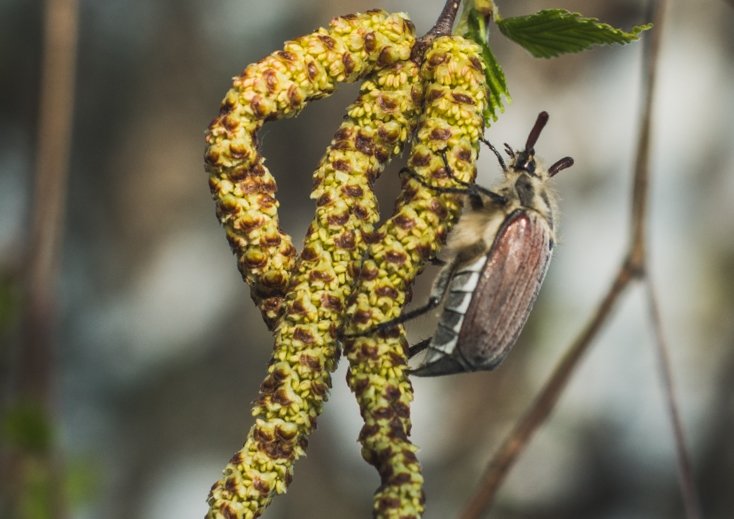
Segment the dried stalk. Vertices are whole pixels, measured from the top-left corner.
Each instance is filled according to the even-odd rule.
[[[30,206],[30,240],[27,253],[24,299],[22,303],[21,333],[22,341],[18,357],[18,382],[12,404],[15,411],[27,417],[29,411],[50,433],[53,429],[54,407],[53,396],[55,345],[54,330],[56,322],[56,291],[62,244],[73,120],[77,46],[78,0],[46,0],[44,14],[44,38],[42,59],[35,183]],[[61,518],[66,517],[62,465],[51,435],[38,452],[20,445],[11,445],[7,463],[3,463],[2,480],[5,491],[12,495],[11,510],[38,484],[41,476],[48,517]]]
[[[630,270],[623,265],[619,270],[610,288],[587,325],[568,350],[537,397],[500,446],[490,461],[480,481],[479,488],[469,501],[460,516],[461,519],[473,519],[481,517],[482,513],[490,507],[499,488],[513,464],[527,445],[532,436],[550,414],[583,355],[608,319],[618,300],[633,279]]]
[[[669,348],[664,334],[659,307],[659,301],[652,280],[648,275],[647,280],[647,293],[648,307],[655,337],[655,346],[663,391],[674,435],[678,465],[678,476],[687,519],[698,519],[702,517],[698,495],[693,478],[693,473],[689,454],[686,448],[686,444],[675,395],[674,384],[669,356]]]
[[[45,39],[43,55],[35,184],[32,203],[31,239],[28,254],[27,287],[24,316],[24,344],[21,355],[21,391],[27,397],[47,404],[50,397],[52,342],[51,336],[54,317],[56,279],[59,265],[64,221],[72,126],[77,35],[77,0],[47,0],[45,16]]]
[[[648,286],[651,317],[654,326],[664,390],[675,437],[683,499],[688,519],[696,519],[700,517],[698,502],[673,391],[673,385],[666,344],[663,338],[657,302],[655,298],[652,282],[647,271],[646,240],[650,174],[649,159],[651,134],[652,106],[656,79],[657,65],[665,11],[667,0],[660,0],[649,5],[655,30],[650,34],[643,63],[643,76],[647,79],[643,86],[644,96],[635,164],[631,214],[630,244],[625,258],[619,268],[612,284],[588,324],[572,344],[535,400],[503,442],[490,461],[475,493],[469,500],[461,515],[461,519],[476,519],[490,507],[509,470],[526,446],[534,433],[549,416],[584,354],[605,323],[610,317],[617,301],[634,279],[641,278]]]

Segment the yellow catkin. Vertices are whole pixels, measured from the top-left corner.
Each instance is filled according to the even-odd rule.
[[[297,257],[291,238],[279,228],[275,182],[257,148],[256,132],[269,120],[292,117],[298,114],[309,101],[327,96],[333,92],[337,83],[354,81],[373,71],[407,59],[414,41],[413,26],[404,14],[391,14],[378,9],[363,14],[349,15],[333,19],[327,28],[285,43],[284,48],[247,67],[224,97],[219,114],[211,123],[206,138],[205,160],[211,192],[216,203],[217,215],[224,228],[244,280],[252,288],[252,296],[270,327],[274,325],[282,310],[281,305]]]
[[[412,400],[412,386],[407,376],[406,343],[402,326],[381,336],[367,336],[346,341],[345,350],[349,363],[348,383],[356,395],[365,424],[360,434],[363,457],[376,467],[381,477],[381,484],[375,495],[373,514],[380,518],[413,518],[421,516],[424,504],[423,481],[416,455],[416,447],[409,441],[410,427],[409,405]],[[456,183],[447,176],[441,153],[445,153],[454,174],[466,182],[474,179],[479,138],[484,128],[482,115],[486,102],[486,87],[480,50],[477,45],[460,37],[438,37],[427,50],[421,71],[425,87],[424,109],[409,160],[409,167],[431,185],[456,187]],[[400,315],[410,285],[426,260],[435,254],[462,209],[459,196],[438,193],[407,176],[394,215],[380,227],[367,251],[348,315],[352,316],[346,333],[357,333]]]
[[[400,151],[416,126],[422,101],[422,85],[419,66],[407,59],[375,72],[363,83],[358,100],[348,108],[347,117],[335,135],[315,174],[312,196],[316,201],[316,214],[307,234],[301,257],[291,277],[291,285],[285,300],[283,316],[276,329],[273,357],[253,411],[256,420],[242,449],[236,453],[211,491],[209,517],[256,517],[269,503],[275,493],[283,493],[290,481],[294,460],[303,454],[307,439],[323,406],[339,354],[335,337],[346,306],[346,300],[353,286],[354,268],[364,251],[363,235],[371,231],[378,218],[377,203],[371,187],[387,161]]]

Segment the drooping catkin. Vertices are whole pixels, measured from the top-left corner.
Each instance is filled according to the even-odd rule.
[[[211,491],[209,517],[257,517],[270,502],[274,494],[284,492],[290,480],[294,461],[303,454],[306,442],[325,401],[339,354],[335,337],[354,281],[354,268],[364,251],[363,235],[372,230],[378,218],[377,203],[371,186],[387,161],[400,151],[416,126],[422,101],[422,85],[419,66],[407,59],[376,71],[362,84],[360,96],[348,109],[346,118],[335,135],[315,174],[312,198],[316,199],[316,214],[307,234],[303,252],[290,278],[290,287],[283,305],[283,316],[276,329],[273,357],[253,411],[256,420],[242,449],[236,453]]]
[[[416,455],[416,447],[409,441],[412,386],[407,376],[406,343],[402,326],[395,332],[346,340],[345,351],[349,364],[348,383],[356,395],[365,424],[360,434],[363,457],[377,468],[381,478],[381,485],[376,493],[373,510],[376,518],[420,517],[423,511],[422,477]],[[482,114],[486,103],[486,87],[480,48],[475,44],[460,37],[443,36],[436,39],[427,51],[421,72],[425,87],[424,109],[409,160],[409,167],[431,185],[456,187],[447,175],[441,154],[445,154],[454,175],[465,181],[473,181],[478,150],[478,140],[483,130]],[[413,178],[406,178],[394,214],[373,236],[360,272],[352,303],[346,314],[352,317],[345,331],[350,334],[366,330],[399,315],[411,284],[427,259],[435,254],[462,209],[458,195],[441,194],[424,186]]]
[[[352,82],[376,69],[407,59],[414,41],[413,26],[405,16],[374,9],[365,13],[334,18],[327,29],[323,28],[285,44],[284,48],[247,67],[222,100],[219,115],[211,122],[206,138],[207,145],[205,159],[212,195],[216,203],[218,217],[224,228],[244,280],[251,287],[252,296],[270,327],[274,326],[281,312],[282,299],[286,291],[296,260],[296,252],[290,237],[279,228],[275,182],[258,150],[256,133],[266,121],[296,116],[311,101],[331,94],[339,82]]]

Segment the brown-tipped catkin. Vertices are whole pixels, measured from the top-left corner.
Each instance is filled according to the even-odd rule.
[[[256,420],[243,447],[228,464],[221,479],[214,484],[209,499],[211,517],[256,517],[268,505],[275,493],[284,493],[290,480],[294,461],[303,454],[307,438],[325,401],[338,356],[335,336],[346,307],[346,300],[353,286],[354,268],[364,251],[362,235],[371,231],[379,216],[372,185],[386,162],[401,150],[416,126],[422,101],[422,84],[419,66],[407,59],[376,71],[363,83],[359,99],[348,108],[347,116],[334,137],[314,176],[313,196],[317,205],[315,217],[309,228],[302,254],[291,277],[291,285],[283,306],[283,316],[276,329],[273,358],[253,411]]]
[[[409,405],[412,400],[412,387],[407,375],[406,344],[403,328],[399,327],[397,333],[387,333],[388,337],[366,336],[348,340],[344,350],[350,363],[348,382],[357,397],[365,424],[359,437],[364,458],[376,467],[381,477],[381,484],[375,496],[374,515],[381,518],[397,518],[420,517],[423,511],[422,477],[416,455],[416,447],[409,441],[410,425]],[[409,159],[409,167],[429,185],[457,187],[447,174],[442,156],[443,152],[454,175],[465,181],[473,181],[478,150],[478,140],[483,130],[483,113],[486,102],[486,85],[480,49],[477,45],[460,37],[438,37],[427,50],[421,72],[425,86],[424,110]],[[352,318],[345,331],[350,334],[366,330],[399,315],[411,284],[427,259],[435,254],[462,209],[458,195],[440,194],[412,178],[406,178],[394,215],[376,232],[367,252],[348,314]]]
[[[323,28],[285,44],[284,48],[247,67],[234,82],[222,101],[219,115],[211,122],[206,138],[205,161],[212,195],[216,203],[217,215],[225,229],[228,241],[237,259],[238,267],[267,323],[272,327],[280,314],[282,301],[296,260],[296,253],[291,238],[279,228],[277,211],[276,184],[257,148],[256,133],[266,121],[296,116],[311,101],[331,94],[339,82],[352,82],[375,70],[408,59],[414,41],[413,26],[404,15],[374,10],[365,13],[334,18],[327,29]]]

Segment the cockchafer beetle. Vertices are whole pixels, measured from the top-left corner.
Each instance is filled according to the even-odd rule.
[[[524,149],[518,152],[505,143],[505,149],[510,159],[507,166],[500,153],[488,142],[484,140],[496,156],[504,173],[504,180],[491,189],[464,182],[453,176],[444,155],[445,169],[461,188],[443,188],[431,185],[412,171],[404,169],[425,186],[436,191],[466,194],[468,203],[460,219],[449,235],[446,245],[439,254],[438,263],[444,265],[434,282],[428,303],[360,334],[365,335],[390,328],[430,311],[445,300],[434,336],[410,347],[410,357],[427,349],[422,364],[411,372],[418,376],[433,376],[480,370],[491,370],[500,364],[513,346],[526,322],[544,279],[554,247],[556,205],[555,196],[546,184],[558,172],[573,165],[573,158],[564,157],[545,170],[536,160],[534,147],[549,117],[546,112],[541,112],[528,136]]]

